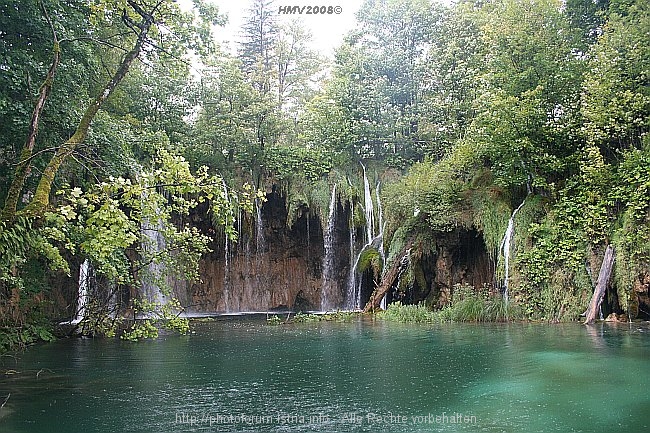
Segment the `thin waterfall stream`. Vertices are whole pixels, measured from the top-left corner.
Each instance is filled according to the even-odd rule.
[[[336,184],[333,185],[329,207],[329,211],[327,225],[324,235],[324,252],[322,276],[321,310],[325,311],[337,307],[334,304],[335,297],[334,290],[336,290],[336,283],[334,280],[334,234],[336,218]]]
[[[163,233],[164,228],[162,220],[157,218],[154,224],[147,218],[143,218],[141,225],[141,231],[142,235],[141,244],[145,259],[149,261],[146,264],[146,272],[142,281],[142,293],[146,301],[154,304],[156,310],[167,303],[167,297],[162,291],[160,287],[164,277],[164,264],[160,262],[159,255],[166,247],[166,242]],[[143,191],[142,200],[147,201],[147,193]],[[156,208],[156,213],[158,212],[158,208]]]
[[[504,260],[504,280],[503,284],[504,290],[504,300],[507,306],[508,300],[508,289],[510,262],[510,255],[512,247],[512,242],[514,238],[515,218],[516,215],[525,203],[525,198],[518,207],[513,212],[508,222],[508,225],[500,246],[500,250]]]

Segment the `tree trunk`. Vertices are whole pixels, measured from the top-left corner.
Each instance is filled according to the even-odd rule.
[[[604,257],[599,274],[595,289],[588,308],[586,314],[585,324],[590,324],[594,322],[600,307],[610,279],[615,257],[613,245],[608,245],[606,249]]]
[[[91,123],[100,108],[127,74],[132,63],[139,55],[147,38],[148,32],[154,22],[152,14],[145,12],[133,2],[129,0],[129,4],[142,16],[141,24],[130,24],[133,29],[137,26],[139,30],[136,42],[131,50],[125,55],[116,71],[109,82],[105,85],[102,91],[86,109],[79,123],[75,132],[56,152],[44,170],[31,203],[24,209],[28,215],[40,215],[48,206],[51,189],[55,176],[62,164],[86,138]]]
[[[399,276],[406,268],[408,264],[410,252],[416,238],[411,237],[404,246],[382,279],[381,283],[373,292],[368,302],[364,308],[364,312],[367,313],[376,309],[380,304],[383,298],[393,285]]]
[[[29,127],[28,134],[17,164],[13,180],[9,188],[2,213],[3,220],[13,220],[15,216],[19,199],[27,177],[29,173],[33,151],[40,122],[41,115],[48,97],[49,97],[56,72],[60,63],[60,54],[61,56],[59,41],[55,29],[43,4],[41,3],[44,15],[52,30],[53,40],[53,56],[51,64],[44,81],[39,90],[39,95],[35,105]]]

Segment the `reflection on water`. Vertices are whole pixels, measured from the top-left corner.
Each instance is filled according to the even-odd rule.
[[[605,324],[589,327],[575,324],[554,326],[533,324],[415,326],[372,322],[299,324],[270,327],[263,322],[238,320],[195,324],[195,334],[133,344],[114,340],[71,339],[35,348],[15,359],[3,358],[2,371],[13,370],[17,373],[0,377],[0,396],[12,395],[0,413],[0,431],[5,432],[285,432],[420,432],[428,431],[505,432],[638,432],[650,430],[649,402],[650,330],[646,325]]]

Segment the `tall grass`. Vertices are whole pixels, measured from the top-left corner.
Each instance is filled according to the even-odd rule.
[[[403,305],[400,301],[389,305],[387,309],[376,314],[379,319],[395,322],[404,323],[431,323],[440,322],[439,314],[430,310],[422,304],[414,305]]]
[[[461,299],[452,300],[452,304],[437,311],[432,311],[422,304],[414,305],[404,305],[398,302],[389,305],[388,309],[377,314],[378,319],[403,323],[433,323],[456,322],[504,322],[521,319],[523,315],[519,306],[512,302],[507,303],[500,295],[492,295],[488,297],[473,293],[469,295],[465,294]]]

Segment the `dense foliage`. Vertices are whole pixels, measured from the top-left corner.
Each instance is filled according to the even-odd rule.
[[[646,186],[649,179],[647,162],[649,107],[647,77],[650,40],[648,7],[645,2],[615,1],[578,21],[577,14],[585,12],[577,3],[497,1],[480,6],[462,1],[455,10],[475,25],[481,37],[476,49],[483,55],[474,76],[478,93],[465,135],[449,147],[441,161],[430,158],[413,166],[405,177],[386,192],[391,214],[405,220],[423,212],[431,230],[449,230],[456,226],[480,228],[487,246],[495,257],[499,255],[509,213],[526,200],[515,220],[514,262],[511,266],[510,287],[514,286],[514,298],[524,306],[528,317],[550,320],[576,319],[584,310],[591,294],[605,245],[614,243],[619,254],[615,268],[618,308],[635,318],[639,312],[634,287],[636,281],[643,281],[648,269],[648,239],[642,234],[647,232],[649,220]]]
[[[502,242],[512,211],[518,207],[509,273],[510,298],[521,307],[523,317],[551,320],[575,319],[584,311],[606,244],[616,246],[615,284],[618,309],[636,317],[640,313],[636,291],[650,270],[650,85],[650,7],[645,0],[574,1],[462,0],[449,7],[427,0],[366,1],[357,15],[359,26],[348,35],[329,66],[310,46],[310,33],[298,22],[280,21],[273,1],[252,0],[242,32],[242,43],[237,54],[227,54],[214,45],[211,28],[224,22],[213,2],[196,0],[188,12],[170,0],[4,0],[0,6],[0,198],[4,204],[0,226],[0,323],[3,347],[50,337],[48,323],[61,309],[52,293],[62,274],[75,276],[78,265],[88,258],[100,279],[115,292],[135,294],[149,279],[164,288],[165,276],[154,269],[196,278],[196,266],[215,232],[237,238],[233,223],[239,210],[249,210],[258,193],[275,183],[286,196],[290,225],[299,209],[307,208],[324,222],[333,183],[342,199],[351,202],[351,227],[364,226],[362,170],[367,171],[372,185],[381,185],[387,223],[384,244],[390,262],[410,235],[427,240],[411,255],[424,261],[439,235],[456,230],[477,230],[503,279]],[[110,334],[116,323],[96,320],[82,332]],[[165,248],[152,250],[147,229],[161,232]],[[215,227],[207,232],[189,223],[198,213]],[[408,273],[414,280],[425,281],[416,259]],[[129,339],[154,333],[147,327],[125,334]],[[106,305],[89,304],[92,317],[105,313]]]

